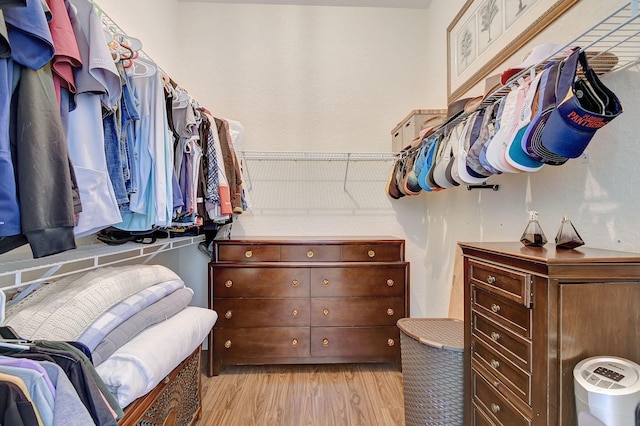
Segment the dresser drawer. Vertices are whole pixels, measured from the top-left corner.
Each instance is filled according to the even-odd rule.
[[[506,426],[531,426],[531,420],[525,416],[501,394],[495,390],[491,384],[480,374],[474,369],[472,369],[472,395],[474,400],[474,404],[482,411],[487,413],[489,418],[493,419],[495,423]]]
[[[389,359],[398,355],[400,350],[399,329],[395,327],[311,327],[311,355],[319,357],[352,357],[385,358]]]
[[[291,357],[308,357],[310,352],[309,327],[274,327],[272,328],[258,328],[214,329],[215,350],[222,358],[245,359]]]
[[[342,261],[403,261],[402,245],[398,244],[383,244],[369,243],[367,244],[356,244],[344,245],[342,248]]]
[[[484,413],[481,408],[479,408],[475,401],[473,401],[472,408],[472,415],[473,420],[472,424],[475,426],[497,426],[490,419],[488,414]]]
[[[507,358],[526,371],[531,372],[531,360],[532,356],[531,345],[531,341],[525,339],[475,311],[472,311],[472,338],[480,338]]]
[[[485,369],[491,371],[494,375],[500,379],[501,383],[507,387],[519,398],[526,404],[531,405],[531,374],[520,369],[494,349],[480,340],[472,338],[472,367],[478,363],[482,365]]]
[[[262,261],[280,261],[280,246],[276,244],[247,244],[236,243],[232,244],[217,244],[217,261],[255,262]]]
[[[282,245],[280,251],[281,261],[294,262],[319,262],[340,261],[340,245]]]
[[[405,317],[403,297],[385,298],[316,298],[311,300],[311,326],[363,326],[368,325],[377,326],[381,325],[394,326],[400,318]]]
[[[274,327],[310,326],[310,312],[309,299],[299,299],[295,298],[285,299],[221,299],[214,300],[214,309],[219,315],[219,319],[216,323],[216,328]]]
[[[469,271],[471,283],[479,287],[486,289],[491,292],[524,305],[530,308],[531,302],[531,276],[532,275],[471,260],[469,262]]]
[[[531,322],[532,310],[522,305],[484,290],[472,284],[471,290],[472,294],[472,305],[474,310],[479,311],[525,337],[531,338]]]
[[[405,278],[406,264],[377,266],[368,265],[364,267],[311,268],[311,297],[347,297],[368,296],[372,297],[403,296],[405,292]]]
[[[243,297],[247,298],[268,297],[284,298],[291,297],[309,297],[310,286],[309,281],[309,270],[305,268],[290,268],[265,266],[261,267],[240,267],[222,266],[218,265],[212,266],[213,287],[215,298],[234,298]]]

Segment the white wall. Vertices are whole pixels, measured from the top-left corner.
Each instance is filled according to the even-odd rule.
[[[390,144],[390,130],[412,109],[446,107],[446,28],[465,1],[434,1],[428,11],[366,8],[182,3],[165,2],[167,7],[146,0],[147,17],[137,23],[128,2],[112,0],[99,2],[127,30],[141,35],[147,51],[178,82],[216,115],[241,121],[245,128],[244,149],[257,150],[329,151],[388,151]],[[463,187],[390,202],[377,182],[359,189],[381,206],[374,211],[317,209],[290,212],[245,214],[234,223],[234,235],[327,235],[331,236],[374,235],[394,236],[407,239],[407,256],[411,263],[411,314],[415,317],[447,316],[456,241],[518,240],[527,222],[528,209],[540,211],[540,222],[549,240],[553,240],[563,214],[568,214],[589,246],[640,251],[637,189],[640,171],[636,165],[639,99],[637,67],[605,77],[605,82],[620,96],[626,112],[596,134],[589,148],[591,160],[587,165],[575,159],[560,167],[546,166],[538,173],[492,177],[489,182],[501,184],[500,191],[467,191]],[[577,8],[545,34],[565,43],[572,34],[604,17],[595,0],[582,0]],[[341,191],[341,186],[325,185],[323,189],[303,183],[297,187],[298,194],[319,191]],[[518,64],[526,53],[520,52],[510,60]],[[176,22],[173,29],[165,27],[167,22]],[[317,192],[319,200],[327,194]],[[161,24],[152,24],[156,16]]]
[[[240,121],[245,129],[243,148],[248,150],[349,152],[390,151],[390,132],[411,109],[425,108],[430,63],[422,45],[415,41],[427,39],[426,11],[401,9],[267,5],[192,4],[181,3],[182,50],[190,65],[181,69],[175,79],[189,90],[215,114]],[[234,235],[303,236],[388,236],[407,238],[407,257],[421,258],[422,225],[413,213],[422,209],[419,200],[392,206],[384,191],[384,183],[391,169],[382,171],[375,182],[359,184],[348,194],[343,193],[340,173],[310,182],[284,182],[265,196],[294,207],[276,212],[246,212],[234,223]],[[419,264],[412,268],[412,278],[416,284],[410,302],[423,311],[419,301],[429,298],[420,282],[424,272]],[[377,208],[343,209],[337,199],[367,197],[364,203]],[[266,195],[257,187],[250,196],[255,200]],[[309,171],[304,168],[298,178],[303,179]],[[276,164],[276,168],[287,168],[292,165]]]

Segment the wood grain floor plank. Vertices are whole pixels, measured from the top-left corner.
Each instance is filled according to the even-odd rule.
[[[219,376],[209,378],[203,375],[203,413],[199,426],[206,426],[404,426],[402,375],[393,364],[337,364],[333,365],[270,366],[223,366]]]

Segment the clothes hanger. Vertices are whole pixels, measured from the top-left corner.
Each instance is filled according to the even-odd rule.
[[[19,341],[23,343],[14,343],[10,341],[7,341],[3,339],[0,339],[0,348],[2,348],[21,351],[25,351],[30,349],[33,345],[24,344],[28,342],[27,341],[23,341],[21,340]]]

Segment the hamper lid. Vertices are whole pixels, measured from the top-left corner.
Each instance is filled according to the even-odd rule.
[[[423,344],[440,349],[462,352],[464,345],[464,329],[463,322],[457,319],[443,318],[401,318],[397,323],[400,330],[409,336]]]

